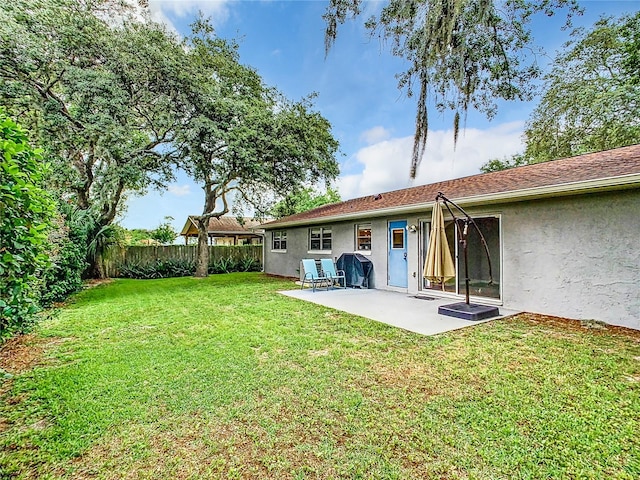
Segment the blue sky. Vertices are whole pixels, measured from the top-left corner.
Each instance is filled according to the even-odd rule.
[[[276,87],[290,99],[297,100],[316,92],[315,107],[332,123],[334,136],[339,140],[341,153],[338,157],[341,173],[336,185],[343,199],[351,198],[478,173],[480,165],[492,158],[502,158],[523,150],[522,137],[523,126],[536,102],[500,102],[497,116],[490,121],[480,114],[470,111],[456,149],[453,148],[452,115],[431,114],[427,151],[415,181],[409,181],[409,164],[414,133],[415,101],[397,88],[395,74],[403,71],[403,61],[391,56],[380,40],[371,38],[361,22],[367,15],[341,26],[335,45],[325,59],[323,15],[327,2],[318,0],[261,1],[197,0],[149,0],[154,18],[166,23],[179,34],[185,34],[199,9],[212,18],[219,36],[236,39],[240,45],[240,61],[256,69],[266,84]],[[202,213],[203,191],[181,173],[167,190],[129,198],[126,212],[119,221],[126,228],[156,228],[166,216],[171,216],[176,229],[180,230],[188,215]],[[547,56],[537,58],[541,65],[546,65],[570,35],[561,29],[565,18],[541,16],[533,21],[535,43],[545,48]],[[640,10],[640,0],[627,1],[581,1],[585,14],[574,19],[574,26],[590,27],[603,14],[616,16]],[[365,2],[365,8],[373,11],[380,6],[380,2]]]

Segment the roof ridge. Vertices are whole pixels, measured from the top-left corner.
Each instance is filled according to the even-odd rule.
[[[354,198],[345,201],[364,199],[373,195],[381,195],[394,193],[414,189],[418,189],[427,186],[435,185],[473,178],[477,178],[490,175],[504,174],[507,172],[513,172],[520,171],[524,169],[539,168],[543,165],[555,164],[558,162],[563,162],[574,161],[581,157],[587,157],[595,155],[628,148],[640,146],[640,143],[626,146],[608,149],[608,150],[584,153],[571,156],[553,159],[509,168],[490,172],[482,172],[455,178],[437,181],[438,182],[427,183],[388,191],[384,191],[377,194],[372,194]]]
[[[419,185],[353,198],[337,203],[324,205],[308,211],[296,214],[266,223],[274,225],[294,221],[328,218],[361,212],[373,212],[380,210],[424,203],[434,199],[439,191],[444,191],[451,199],[501,193],[505,193],[605,179],[630,175],[640,175],[640,143],[598,152],[589,152],[568,157],[491,172],[481,173]]]

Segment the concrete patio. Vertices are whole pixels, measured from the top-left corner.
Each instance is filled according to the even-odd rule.
[[[499,307],[500,317],[477,321],[470,321],[437,314],[439,306],[458,302],[461,300],[448,298],[437,298],[425,295],[421,298],[404,293],[372,289],[348,289],[320,290],[312,291],[312,289],[283,291],[279,292],[287,296],[307,301],[367,318],[410,331],[426,335],[433,335],[470,326],[504,317],[518,312]]]

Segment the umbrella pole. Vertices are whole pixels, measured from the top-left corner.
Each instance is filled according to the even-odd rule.
[[[465,277],[465,302],[468,306],[470,302],[469,287],[470,282],[468,270],[468,244],[467,240],[468,226],[468,221],[465,221],[460,243],[462,244],[463,250],[464,261]]]
[[[470,304],[470,284],[468,262],[468,228],[470,223],[475,227],[483,245],[486,253],[489,267],[489,275],[492,282],[491,267],[491,262],[487,243],[482,233],[477,225],[469,215],[459,206],[445,197],[440,191],[436,197],[436,203],[441,198],[452,217],[457,227],[459,244],[463,251],[465,282],[465,302],[439,306],[438,311],[439,314],[460,318],[467,320],[480,320],[499,316],[499,309],[493,306]],[[464,220],[457,218],[453,213],[449,205],[450,204],[465,216]]]
[[[464,241],[466,242],[469,224],[472,224],[475,228],[479,236],[487,257],[490,279],[489,284],[493,284],[492,265],[488,246],[484,236],[475,222],[467,213],[467,212],[458,205],[450,200],[440,191],[436,197],[436,201],[442,199],[445,206],[458,226],[458,222],[462,222],[462,220],[458,219],[451,209],[449,205],[450,204],[454,207],[461,213],[464,215],[464,234],[460,235],[460,243],[464,242],[462,236],[464,235]],[[467,268],[467,264],[465,260],[465,271]]]

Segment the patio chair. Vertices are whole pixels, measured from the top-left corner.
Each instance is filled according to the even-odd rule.
[[[336,270],[333,260],[329,259],[321,259],[321,266],[323,274],[329,281],[330,286],[332,289],[337,281],[338,287],[346,287],[345,272],[342,270]],[[342,284],[340,283],[340,279],[342,279]]]
[[[313,291],[315,292],[316,285],[325,285],[328,291],[330,280],[324,276],[321,276],[318,272],[315,260],[313,259],[302,259],[302,265],[304,272],[301,289],[304,289],[305,282],[311,285]]]

